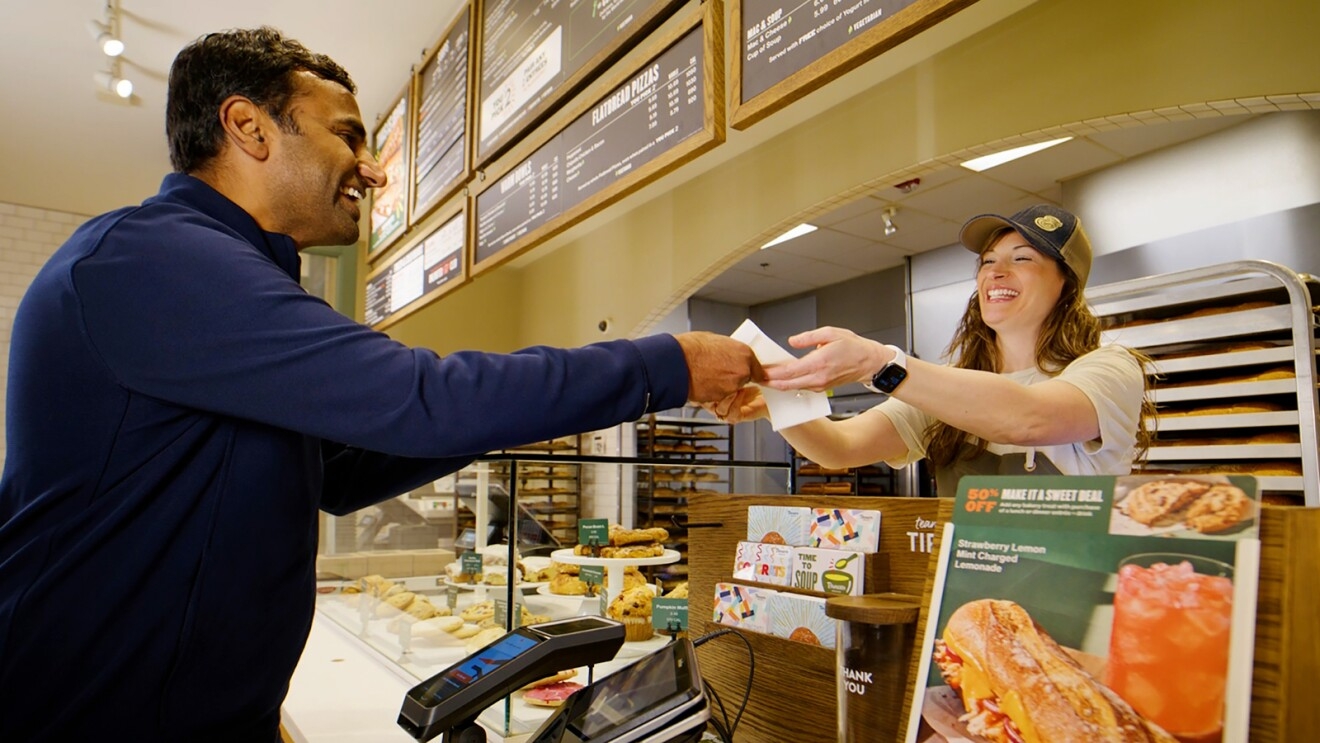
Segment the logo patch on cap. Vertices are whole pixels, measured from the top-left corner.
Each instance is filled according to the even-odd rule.
[[[1035,218],[1034,224],[1044,231],[1051,232],[1060,228],[1063,224],[1060,219],[1052,215],[1046,215]]]

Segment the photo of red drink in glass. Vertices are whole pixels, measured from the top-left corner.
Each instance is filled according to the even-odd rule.
[[[1142,554],[1129,557],[1120,563],[1105,683],[1143,715],[1186,743],[1208,743],[1221,740],[1232,612],[1232,566],[1201,556],[1174,554]]]

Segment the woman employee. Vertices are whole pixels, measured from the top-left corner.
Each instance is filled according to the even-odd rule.
[[[960,231],[960,243],[980,256],[974,293],[947,352],[953,363],[946,366],[907,357],[899,348],[863,338],[845,329],[825,327],[790,337],[792,347],[816,349],[798,360],[766,368],[769,386],[782,390],[823,390],[856,381],[890,397],[870,410],[847,420],[818,419],[780,431],[801,454],[827,468],[845,468],[883,461],[897,468],[925,457],[935,473],[938,495],[953,496],[960,477],[970,474],[1127,474],[1147,442],[1142,413],[1153,414],[1153,406],[1146,398],[1142,356],[1116,345],[1100,346],[1100,325],[1082,297],[1092,259],[1090,243],[1076,216],[1058,207],[1038,204],[1009,217],[982,215],[969,220]],[[724,420],[739,422],[767,416],[766,404],[754,386],[714,407]]]

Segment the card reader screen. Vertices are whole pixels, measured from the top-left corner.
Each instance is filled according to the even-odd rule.
[[[582,740],[594,740],[612,731],[625,723],[631,724],[686,701],[697,693],[687,667],[688,660],[676,644],[671,647],[674,652],[659,652],[646,657],[629,667],[606,677],[590,687],[589,698],[582,698],[570,712],[569,729],[577,731]]]
[[[538,643],[538,639],[515,632],[506,636],[453,666],[446,672],[433,680],[431,686],[422,691],[417,699],[424,704],[433,705],[450,697],[529,649]]]

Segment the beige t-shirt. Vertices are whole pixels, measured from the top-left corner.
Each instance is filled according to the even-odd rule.
[[[986,451],[997,456],[1024,452],[1029,460],[1042,457],[1053,463],[1060,473],[1067,475],[1121,475],[1130,473],[1134,455],[1144,390],[1143,371],[1134,356],[1121,346],[1108,344],[1076,359],[1054,377],[1080,389],[1092,403],[1098,414],[1100,438],[1078,443],[1035,447],[1023,447],[990,442]],[[924,431],[934,420],[931,416],[898,399],[890,398],[867,413],[877,412],[889,418],[908,449],[907,456],[887,461],[890,466],[900,467],[925,457]],[[1049,375],[1037,369],[1014,372],[1002,375],[1021,384],[1028,385],[1051,379]]]

